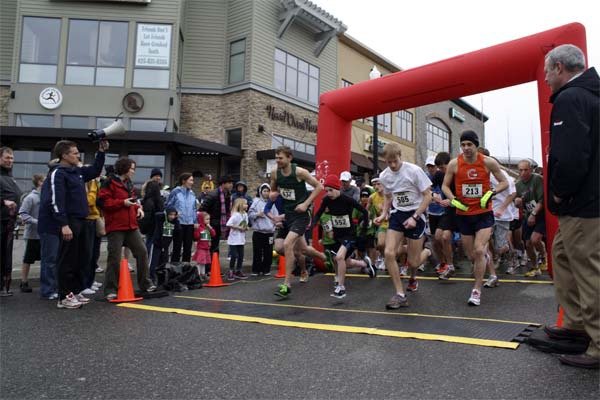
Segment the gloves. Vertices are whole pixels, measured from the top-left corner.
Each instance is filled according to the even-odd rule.
[[[465,212],[468,211],[468,207],[455,198],[450,202],[450,204],[451,206],[456,208],[460,210]]]
[[[480,205],[482,209],[486,208],[487,206],[487,204],[491,198],[491,197],[495,195],[495,192],[491,190],[488,190],[480,200]]]

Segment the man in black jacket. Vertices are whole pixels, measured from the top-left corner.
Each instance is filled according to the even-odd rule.
[[[14,231],[21,195],[21,191],[12,175],[12,170],[14,159],[13,150],[8,147],[0,147],[0,194],[1,226],[0,231],[1,235],[0,248],[0,296],[4,297],[13,295],[10,289],[12,269],[12,256]]]
[[[600,79],[594,67],[586,70],[585,58],[581,50],[575,46],[567,44],[556,47],[545,56],[545,79],[552,92],[550,100],[553,104],[550,125],[550,149],[548,163],[548,210],[558,216],[559,226],[553,245],[553,269],[557,300],[564,311],[564,327],[549,326],[544,329],[550,338],[586,337],[590,339],[587,351],[579,355],[563,355],[559,357],[561,362],[572,366],[598,369],[600,362],[600,259],[600,201],[599,184],[600,178],[599,147]]]
[[[224,176],[219,179],[219,187],[215,190],[208,193],[204,198],[200,206],[200,210],[207,212],[210,216],[210,224],[215,230],[216,234],[212,239],[210,253],[219,252],[219,244],[221,238],[226,239],[228,230],[226,226],[227,221],[230,215],[231,203],[231,193],[233,186],[233,179],[229,176]]]

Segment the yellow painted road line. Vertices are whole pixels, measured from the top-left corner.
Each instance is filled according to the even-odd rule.
[[[499,283],[515,283],[538,284],[553,284],[553,281],[520,280],[511,279],[499,279]],[[474,278],[467,278],[451,277],[448,281],[474,282]],[[427,280],[438,281],[442,282],[443,281],[436,277],[418,276],[417,280]],[[362,274],[346,274],[345,277],[362,278],[367,278],[371,279],[368,275]],[[390,278],[390,275],[378,275],[377,278]],[[334,273],[327,273],[323,275],[330,276],[334,276]],[[409,279],[409,277],[403,276],[402,279]]]
[[[178,308],[159,307],[133,303],[122,303],[117,306],[126,308],[167,313],[174,313],[184,315],[233,321],[258,323],[268,325],[328,331],[350,333],[358,333],[389,337],[406,338],[440,341],[490,347],[496,347],[510,349],[518,349],[519,343],[494,340],[480,339],[471,338],[456,336],[442,335],[400,331],[387,330],[368,327],[341,325],[322,324],[290,321],[240,315],[214,313],[182,309]]]
[[[221,302],[229,302],[241,304],[263,305],[266,306],[279,307],[296,308],[323,311],[332,311],[352,313],[360,313],[378,315],[409,316],[414,317],[448,319],[493,322],[526,325],[541,326],[542,324],[531,322],[515,321],[483,318],[454,316],[434,315],[414,313],[387,312],[381,311],[376,311],[349,309],[344,309],[321,307],[271,303],[248,301],[233,299],[221,299],[176,295],[175,298],[181,298]]]

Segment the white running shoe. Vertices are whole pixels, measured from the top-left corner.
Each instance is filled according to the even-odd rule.
[[[96,289],[92,288],[87,288],[83,290],[80,294],[83,295],[92,295],[96,293]]]
[[[89,303],[91,301],[90,299],[86,297],[82,294],[84,292],[78,293],[80,294],[75,295],[76,298],[80,303],[85,304]]]
[[[59,300],[57,304],[57,308],[64,309],[76,309],[82,307],[83,304],[80,302],[78,300],[73,293],[69,293],[63,300]]]
[[[93,286],[95,286],[99,288],[103,286],[103,283],[96,281],[94,281],[92,285]]]
[[[474,289],[473,289],[471,293],[471,295],[468,301],[468,304],[472,306],[479,306],[481,302],[481,299],[480,301],[481,294],[478,290]]]

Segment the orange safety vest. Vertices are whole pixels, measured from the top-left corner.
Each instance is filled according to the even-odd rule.
[[[476,161],[472,163],[465,162],[463,153],[457,157],[457,171],[455,175],[455,185],[456,191],[455,196],[458,200],[469,208],[467,212],[456,209],[457,215],[475,215],[485,213],[492,210],[492,201],[489,201],[486,208],[482,209],[480,205],[480,200],[486,192],[490,191],[491,185],[488,170],[484,162],[484,155],[478,152]]]

